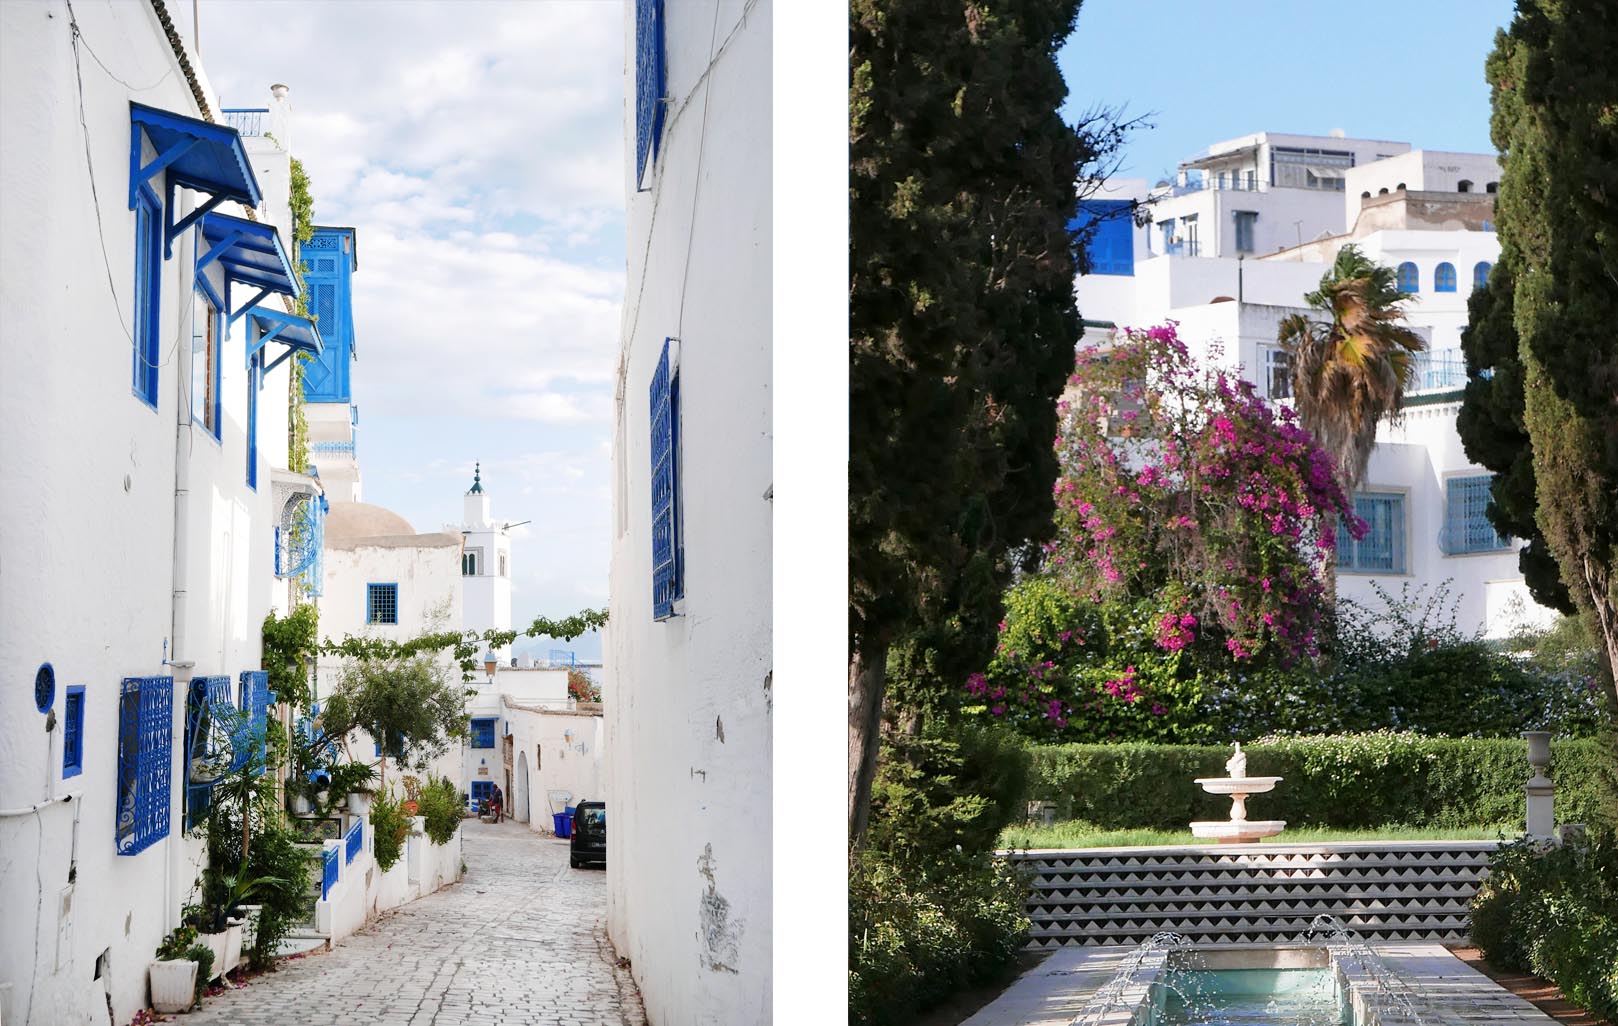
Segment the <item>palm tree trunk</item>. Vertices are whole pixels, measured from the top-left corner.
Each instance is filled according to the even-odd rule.
[[[887,644],[886,639],[867,639],[865,643],[851,654],[849,668],[848,773],[848,827],[850,848],[858,847],[867,826],[871,793],[876,766],[885,683]]]

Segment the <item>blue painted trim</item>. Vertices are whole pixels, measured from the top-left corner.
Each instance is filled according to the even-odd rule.
[[[258,477],[257,473],[258,451],[257,441],[258,401],[258,394],[262,386],[258,354],[254,354],[249,359],[247,391],[246,460],[246,482],[249,488],[256,491]]]
[[[64,706],[64,733],[62,778],[66,779],[81,774],[83,766],[83,723],[86,685],[71,685],[66,690]]]
[[[142,184],[135,193],[132,208],[136,211],[135,234],[132,382],[132,393],[154,410],[158,410],[161,315],[161,259],[157,231],[162,217],[161,202],[156,193]]]
[[[493,749],[495,745],[494,739],[495,735],[494,730],[496,718],[490,717],[475,717],[470,720],[470,747],[474,749]]]
[[[222,442],[222,394],[223,337],[216,337],[212,340],[213,356],[206,370],[212,376],[211,391],[214,399],[212,413],[213,427],[209,430],[206,420],[198,420],[195,416],[195,397],[192,398],[192,422],[201,424],[207,434],[217,442]],[[223,304],[204,275],[198,274],[196,280],[198,288],[215,312],[214,322],[215,328],[222,336]],[[194,370],[195,357],[192,353],[191,365]],[[193,391],[197,385],[193,379],[192,385]],[[195,329],[193,324],[193,339]]]

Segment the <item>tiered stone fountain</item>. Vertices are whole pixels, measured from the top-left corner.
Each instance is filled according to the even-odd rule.
[[[1192,822],[1190,826],[1195,837],[1215,840],[1221,843],[1248,843],[1279,834],[1285,827],[1285,821],[1253,821],[1247,819],[1246,800],[1250,795],[1272,791],[1282,777],[1247,777],[1246,772],[1246,757],[1237,741],[1232,758],[1226,762],[1228,777],[1198,778],[1194,781],[1209,793],[1230,795],[1233,803],[1229,820]]]

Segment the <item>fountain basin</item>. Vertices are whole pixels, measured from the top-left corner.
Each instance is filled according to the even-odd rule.
[[[1244,820],[1202,821],[1189,823],[1192,833],[1197,838],[1216,840],[1221,843],[1249,843],[1280,834],[1284,829],[1287,821],[1254,821]]]
[[[1228,777],[1196,778],[1195,782],[1210,794],[1239,794],[1248,795],[1268,792],[1274,789],[1276,783],[1284,778],[1277,777]]]

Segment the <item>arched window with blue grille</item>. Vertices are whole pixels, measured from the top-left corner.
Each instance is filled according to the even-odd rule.
[[[1436,266],[1434,278],[1434,288],[1436,292],[1455,292],[1457,288],[1457,279],[1454,265],[1448,262],[1441,262]]]
[[[1397,272],[1397,284],[1400,291],[1408,293],[1419,293],[1419,273],[1415,264],[1407,261],[1399,265]]]
[[[1474,266],[1473,277],[1474,288],[1484,288],[1487,283],[1488,276],[1492,266],[1489,262],[1481,261]]]

